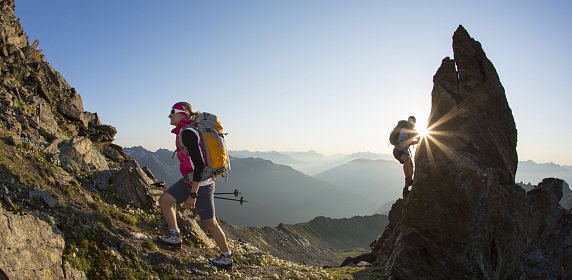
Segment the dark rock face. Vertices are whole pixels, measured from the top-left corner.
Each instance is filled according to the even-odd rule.
[[[135,207],[148,209],[152,208],[156,205],[156,201],[149,192],[149,186],[154,183],[154,178],[150,178],[137,163],[136,161],[132,160],[126,163],[121,170],[120,170],[110,178],[110,182],[116,187],[119,197],[123,200],[132,203]]]
[[[493,65],[487,58],[479,43],[470,37],[465,28],[459,27],[453,37],[454,60],[445,58],[433,79],[434,85],[432,92],[432,109],[430,118],[428,122],[431,129],[441,133],[433,135],[435,141],[427,141],[428,146],[421,145],[421,156],[418,160],[420,164],[427,161],[455,161],[461,164],[472,164],[495,173],[500,184],[513,184],[518,160],[516,152],[517,133],[513,117],[504,93],[504,89]],[[441,143],[447,147],[440,148],[438,143]],[[427,153],[433,150],[433,158]]]
[[[361,257],[386,268],[388,278],[395,279],[565,279],[572,271],[566,260],[570,250],[565,247],[570,241],[570,214],[558,205],[562,192],[563,180],[546,178],[539,186],[527,193],[514,183],[517,164],[516,141],[516,127],[497,73],[478,42],[471,38],[461,25],[453,35],[454,60],[446,57],[434,77],[431,115],[428,123],[434,134],[418,146],[413,191],[405,200],[399,200],[393,207],[389,215],[389,224],[380,238],[374,242],[372,253]]]

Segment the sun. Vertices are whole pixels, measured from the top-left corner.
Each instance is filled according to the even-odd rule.
[[[424,138],[428,135],[429,135],[429,131],[428,128],[424,127],[420,127],[416,128],[416,130],[421,137]]]
[[[425,122],[418,121],[415,126],[415,129],[419,135],[420,136],[423,138],[427,137],[430,133],[430,131]]]

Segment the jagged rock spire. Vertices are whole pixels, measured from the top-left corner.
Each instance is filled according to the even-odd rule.
[[[420,145],[419,156],[417,160],[421,167],[425,166],[425,162],[436,160],[455,161],[460,164],[469,164],[494,169],[502,184],[510,184],[514,182],[518,159],[516,151],[517,132],[511,109],[508,104],[503,87],[493,65],[487,57],[479,42],[475,41],[462,26],[459,26],[453,36],[454,59],[445,58],[433,78],[434,86],[432,93],[432,109],[428,124],[434,132],[432,136],[433,141],[426,141],[427,145]]]
[[[434,77],[431,114],[428,123],[434,133],[420,144],[417,151],[415,176],[412,191],[406,199],[397,201],[390,212],[388,225],[378,240],[374,242],[372,252],[355,259],[372,261],[386,269],[386,278],[397,279],[562,279],[572,272],[572,266],[565,262],[566,256],[572,255],[572,251],[563,249],[572,244],[570,214],[559,206],[558,201],[564,181],[556,179],[546,179],[542,185],[527,193],[513,182],[517,165],[516,143],[517,139],[516,126],[501,83],[494,67],[478,42],[473,39],[463,27],[459,26],[453,36],[454,59],[444,58]]]

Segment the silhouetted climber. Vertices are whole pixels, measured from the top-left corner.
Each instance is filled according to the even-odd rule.
[[[197,129],[197,124],[192,118],[193,113],[191,105],[185,102],[178,102],[173,106],[169,116],[171,125],[175,126],[171,133],[176,134],[177,157],[180,163],[180,170],[183,177],[164,192],[159,199],[162,212],[169,228],[170,234],[166,236],[160,236],[159,240],[170,245],[180,245],[182,241],[180,235],[180,231],[177,225],[175,210],[173,206],[177,203],[185,203],[186,207],[197,212],[203,223],[209,231],[222,252],[218,258],[209,259],[209,263],[218,266],[226,267],[232,265],[232,254],[228,246],[225,234],[217,222],[215,214],[214,196],[215,184],[213,177],[204,174],[205,164],[205,154],[201,135]]]
[[[403,120],[399,121],[397,125],[390,134],[390,143],[394,145],[393,154],[394,156],[403,166],[405,178],[405,182],[403,190],[403,197],[406,197],[410,192],[409,188],[413,183],[413,164],[409,147],[418,143],[420,137],[414,127],[417,119],[413,116],[410,116],[407,121]]]

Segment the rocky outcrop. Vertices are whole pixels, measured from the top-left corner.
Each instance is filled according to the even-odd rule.
[[[445,58],[434,77],[431,114],[428,123],[433,133],[419,145],[417,152],[415,177],[412,191],[406,199],[397,201],[389,214],[389,223],[381,237],[374,242],[372,253],[362,256],[387,270],[386,278],[397,279],[566,279],[572,272],[566,260],[571,251],[568,246],[571,232],[570,214],[558,205],[562,192],[563,180],[545,179],[542,184],[527,193],[513,182],[517,166],[516,141],[516,126],[501,83],[493,65],[487,58],[479,43],[470,36],[461,25],[453,36],[454,59]]]
[[[19,143],[25,140],[39,147],[47,147],[54,142],[63,142],[60,160],[69,171],[76,172],[88,169],[107,169],[119,166],[108,166],[102,152],[112,143],[117,130],[112,126],[101,124],[97,114],[84,111],[81,96],[66,81],[45,59],[38,48],[41,44],[37,39],[31,46],[26,35],[14,13],[14,1],[7,0],[0,3],[2,14],[0,18],[0,108],[2,124],[6,129],[14,143]],[[119,159],[122,155],[108,149],[107,153],[118,163],[123,163]]]
[[[103,149],[103,154],[110,159],[116,162],[121,163],[122,163],[130,159],[130,157],[123,151],[122,147],[119,146],[114,144],[109,145]]]
[[[572,278],[572,262],[569,260],[572,255],[572,228],[570,225],[570,216],[569,212],[562,208],[559,203],[563,195],[562,189],[565,183],[563,180],[552,178],[546,178],[538,186],[527,192],[527,196],[530,206],[527,218],[527,233],[528,241],[524,251],[520,257],[520,261],[522,262],[525,276],[529,279],[568,279]]]
[[[187,210],[177,212],[181,222],[181,230],[186,233],[189,233],[194,243],[198,244],[203,245],[209,248],[215,248],[216,246],[215,242],[206,235],[205,231],[201,228],[197,222],[191,215],[188,210]]]
[[[6,212],[0,206],[0,256],[0,270],[9,279],[81,279],[86,277],[82,273],[74,269],[70,277],[64,278],[64,272],[62,268],[62,254],[64,247],[64,240],[61,234],[50,225],[34,216],[28,215],[18,215]]]
[[[60,154],[59,155],[59,160],[66,169],[73,171],[81,171],[82,169],[101,170],[109,169],[109,165],[104,156],[100,153],[89,139],[84,137],[75,137],[75,138],[65,141],[59,145]]]
[[[120,170],[110,178],[110,182],[115,187],[119,197],[123,200],[132,204],[136,207],[149,209],[155,207],[157,202],[154,197],[150,195],[149,190],[150,186],[154,183],[154,178],[150,178],[133,159],[125,164],[121,170]]]

